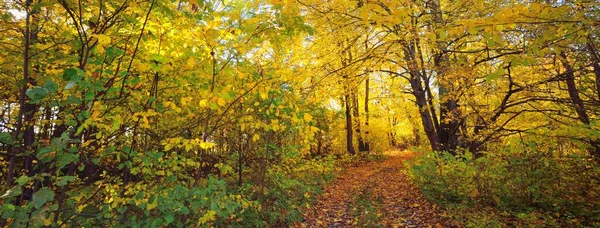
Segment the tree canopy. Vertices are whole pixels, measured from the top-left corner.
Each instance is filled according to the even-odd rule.
[[[460,175],[470,175],[467,168],[449,167],[448,155],[455,162],[485,169],[486,164],[514,164],[515,159],[530,165],[537,162],[565,171],[559,175],[575,183],[584,180],[591,184],[565,192],[589,191],[588,197],[551,195],[582,206],[575,213],[559,202],[555,204],[557,213],[568,213],[590,225],[597,213],[599,195],[600,131],[600,5],[597,1],[403,0],[63,0],[0,0],[0,184],[0,224],[14,226],[143,226],[286,226],[302,219],[302,210],[308,208],[322,185],[330,180],[349,156],[367,156],[398,148],[434,152],[416,165],[414,181],[426,190],[436,186],[423,178],[442,178],[444,174],[428,173],[427,162],[436,161],[440,169],[460,170]],[[443,191],[497,205],[505,205],[497,193],[483,185],[467,187],[466,179],[453,191],[446,182]],[[504,167],[494,175],[508,178],[512,169]],[[481,169],[469,177],[484,179]]]

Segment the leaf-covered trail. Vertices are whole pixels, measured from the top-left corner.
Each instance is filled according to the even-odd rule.
[[[403,172],[404,162],[411,158],[414,154],[410,152],[395,151],[386,153],[386,159],[382,161],[367,162],[355,167],[348,167],[338,178],[325,188],[323,193],[313,207],[307,212],[303,223],[297,225],[297,227],[441,227],[453,226],[449,219],[445,218],[445,213],[427,201],[410,181],[407,175]]]

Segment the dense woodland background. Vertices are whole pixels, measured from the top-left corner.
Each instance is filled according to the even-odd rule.
[[[323,185],[335,177],[342,167],[393,149],[408,149],[421,153],[406,170],[427,198],[447,209],[451,216],[465,226],[600,226],[600,5],[599,1],[443,0],[114,0],[4,0],[0,2],[0,225],[13,227],[34,226],[205,226],[288,226],[302,220],[304,209],[309,208]]]

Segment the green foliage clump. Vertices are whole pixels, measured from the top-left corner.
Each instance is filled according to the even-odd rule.
[[[493,224],[526,225],[547,225],[551,226],[570,225],[600,225],[600,170],[591,159],[574,155],[562,155],[550,148],[547,153],[537,148],[535,143],[518,142],[518,146],[508,146],[502,150],[486,153],[476,158],[468,151],[459,152],[455,155],[446,152],[438,153],[428,153],[415,160],[410,169],[412,178],[422,191],[424,195],[435,202],[445,206],[456,215],[472,226],[497,226]],[[475,214],[466,211],[475,212],[474,207],[480,211]]]
[[[264,178],[254,176],[262,181],[249,180],[241,188],[236,185],[233,176],[227,176],[232,169],[225,164],[219,165],[223,178],[211,175],[196,186],[190,181],[190,185],[183,185],[181,181],[172,176],[162,180],[157,176],[153,183],[141,181],[123,187],[117,184],[109,184],[109,179],[105,182],[97,182],[92,186],[65,193],[69,197],[62,196],[60,192],[47,187],[36,192],[31,200],[24,207],[16,207],[10,202],[21,195],[20,188],[34,181],[27,178],[19,178],[19,186],[1,197],[6,203],[0,206],[0,215],[13,227],[27,226],[38,227],[46,225],[63,225],[67,220],[70,225],[85,226],[110,226],[116,224],[128,227],[157,227],[161,226],[178,227],[190,227],[232,226],[241,227],[274,226],[286,226],[303,219],[302,210],[309,208],[324,184],[333,179],[339,168],[334,156],[308,159],[299,154],[290,153],[281,158],[280,162],[270,166]],[[78,181],[76,177],[69,178],[65,176],[56,183]],[[63,197],[68,199],[60,209],[58,201]],[[55,216],[58,211],[62,212],[55,220]]]
[[[81,226],[109,226],[117,224],[127,227],[142,227],[146,226],[157,227],[163,225],[174,227],[180,227],[236,224],[239,216],[243,216],[245,212],[257,208],[259,204],[227,190],[226,181],[213,177],[209,177],[206,186],[191,187],[172,183],[165,185],[148,186],[144,184],[132,184],[123,192],[110,185],[98,186],[97,190],[87,187],[78,191],[69,192],[70,197],[60,208],[57,200],[64,197],[48,188],[37,191],[31,200],[23,207],[17,207],[9,203],[0,206],[0,215],[4,218],[10,218],[7,222],[13,227],[29,226],[34,227],[53,225],[58,226],[65,224]],[[105,200],[101,202],[95,202],[94,195]],[[8,203],[15,197],[2,197]],[[60,217],[55,217],[57,212],[62,212]],[[37,216],[26,216],[31,213]]]
[[[302,211],[310,208],[317,196],[322,193],[322,187],[327,183],[332,180],[339,169],[339,164],[333,156],[329,156],[321,158],[306,159],[299,155],[284,157],[278,164],[272,166],[268,171],[264,183],[256,183],[245,187],[246,193],[256,199],[260,202],[261,210],[256,212],[257,214],[248,216],[245,220],[244,226],[264,226],[275,227],[288,226],[303,219]]]

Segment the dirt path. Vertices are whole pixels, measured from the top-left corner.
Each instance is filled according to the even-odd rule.
[[[415,155],[410,152],[395,152],[386,153],[386,160],[365,163],[355,167],[350,167],[326,188],[312,209],[308,211],[303,222],[296,227],[447,227],[452,226],[449,219],[445,218],[445,213],[428,202],[415,187],[403,171],[404,162]]]

